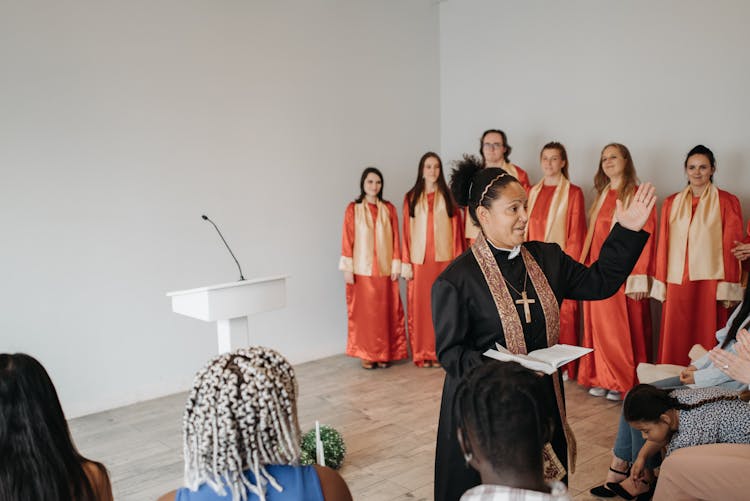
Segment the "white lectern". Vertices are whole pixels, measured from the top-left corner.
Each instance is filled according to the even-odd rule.
[[[174,312],[205,321],[217,321],[218,347],[219,353],[224,353],[242,347],[250,346],[247,317],[253,314],[283,308],[286,302],[286,276],[272,277],[241,281],[167,293],[172,300],[172,308]]]

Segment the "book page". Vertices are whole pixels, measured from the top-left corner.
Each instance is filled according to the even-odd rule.
[[[542,372],[546,374],[552,374],[555,372],[556,368],[547,363],[528,356],[529,355],[513,354],[505,348],[497,344],[497,350],[489,349],[483,353],[483,355],[501,361],[513,361],[518,363],[531,370]]]
[[[555,368],[558,368],[573,360],[575,360],[593,351],[593,348],[588,348],[563,344],[557,344],[550,347],[533,351],[529,353],[529,357],[549,364]]]

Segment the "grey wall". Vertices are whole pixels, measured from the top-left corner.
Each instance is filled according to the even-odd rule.
[[[511,159],[529,171],[533,182],[541,179],[538,158],[541,145],[555,139],[567,145],[571,163],[571,178],[589,194],[602,146],[615,140],[630,147],[640,179],[654,181],[662,198],[684,187],[683,161],[688,150],[700,142],[712,148],[718,160],[717,185],[738,195],[750,215],[749,135],[748,130],[750,71],[747,54],[750,38],[746,23],[750,15],[750,4],[740,1],[655,0],[651,1],[576,0],[561,2],[546,0],[448,0],[440,6],[441,96],[442,149],[447,158],[457,158],[463,151],[477,152],[479,133],[490,127],[504,128],[514,149]]]
[[[398,202],[412,181],[420,153],[439,146],[438,6],[430,0],[390,1],[161,1],[155,2],[3,2],[0,6],[0,220],[2,224],[0,305],[0,352],[24,351],[38,357],[51,373],[69,417],[185,389],[197,368],[216,351],[215,326],[173,314],[164,292],[236,280],[234,264],[201,212],[215,218],[244,266],[246,278],[289,273],[288,308],[255,317],[250,324],[252,342],[276,347],[296,362],[344,352],[346,332],[343,280],[337,268],[344,207],[357,193],[362,167],[373,164],[384,170],[386,197]]]

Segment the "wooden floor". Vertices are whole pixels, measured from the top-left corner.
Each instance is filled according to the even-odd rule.
[[[343,434],[348,450],[341,473],[349,485],[355,500],[431,500],[433,495],[433,467],[435,438],[443,377],[442,369],[418,368],[405,361],[388,369],[362,370],[357,360],[340,355],[296,366],[300,389],[299,416],[303,433],[313,427],[316,419],[333,426]],[[183,393],[71,420],[70,425],[76,443],[84,455],[103,462],[110,471],[116,500],[131,501],[151,500],[182,484],[181,418],[186,397]],[[595,499],[588,494],[589,488],[602,482],[609,464],[620,405],[601,398],[593,398],[573,382],[566,384],[568,416],[578,440],[578,469],[571,479],[570,490],[576,500]]]

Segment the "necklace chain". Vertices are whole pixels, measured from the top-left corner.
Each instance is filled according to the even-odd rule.
[[[507,279],[507,278],[503,276],[503,278],[507,285],[515,292],[520,296],[522,296],[522,293],[526,293],[527,289],[528,272],[526,269],[525,273],[523,289],[522,291],[518,291]]]

